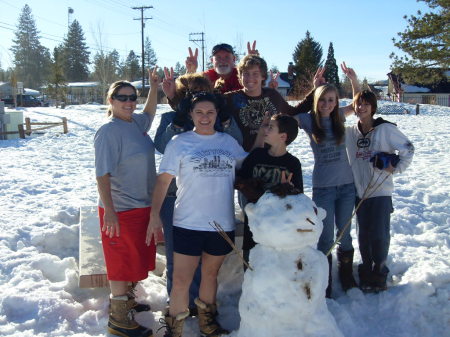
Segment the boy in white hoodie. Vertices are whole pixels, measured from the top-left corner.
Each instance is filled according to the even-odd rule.
[[[371,91],[365,90],[356,95],[353,102],[354,109],[359,119],[357,124],[346,129],[346,143],[349,160],[353,172],[357,195],[356,205],[363,200],[357,212],[357,220],[359,228],[358,235],[359,246],[362,262],[358,269],[360,281],[360,288],[365,292],[386,290],[386,281],[389,270],[386,264],[389,249],[390,237],[390,215],[393,211],[392,202],[393,180],[393,174],[403,172],[411,163],[414,153],[414,146],[396,125],[380,118],[373,118],[377,108],[377,98]]]

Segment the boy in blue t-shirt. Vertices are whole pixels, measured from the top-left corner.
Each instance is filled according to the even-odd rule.
[[[298,123],[292,116],[278,114],[272,116],[269,124],[264,131],[264,142],[267,146],[263,148],[255,148],[246,158],[237,174],[236,183],[236,187],[245,197],[247,202],[256,202],[264,192],[279,184],[289,182],[303,194],[303,181],[300,161],[294,156],[287,152],[287,146],[294,141],[298,133]],[[253,241],[252,234],[249,228],[247,216],[245,216],[244,226],[243,251],[245,260],[248,262],[250,249],[254,247],[256,243]]]

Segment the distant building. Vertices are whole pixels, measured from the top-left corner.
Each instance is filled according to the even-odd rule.
[[[430,104],[444,106],[450,106],[450,71],[445,71],[448,80],[431,86],[428,86],[419,84],[413,85],[404,83],[401,77],[391,72],[387,74],[389,79],[388,92],[388,96],[392,100],[398,102],[403,102],[413,104]]]
[[[295,83],[295,79],[296,77],[294,71],[294,67],[292,62],[290,62],[288,66],[288,71],[286,72],[280,72],[280,74],[277,80],[278,84],[278,88],[277,89],[280,94],[285,98],[292,95]],[[267,86],[271,79],[269,77],[266,82],[266,86]]]

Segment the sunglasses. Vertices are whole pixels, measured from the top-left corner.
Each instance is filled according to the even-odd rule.
[[[230,53],[234,55],[234,51],[232,46],[228,44],[223,43],[221,44],[215,45],[212,50],[212,54],[213,56],[218,52],[222,50],[223,50]]]
[[[112,98],[117,100],[121,102],[125,102],[129,100],[130,101],[135,102],[137,99],[137,95],[135,94],[131,94],[133,95],[116,95],[112,96]]]

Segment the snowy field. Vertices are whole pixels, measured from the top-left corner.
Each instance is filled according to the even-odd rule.
[[[104,336],[107,319],[108,291],[104,289],[79,289],[78,284],[78,240],[79,206],[96,204],[96,189],[94,176],[93,139],[94,133],[105,120],[105,107],[93,105],[69,106],[64,110],[52,108],[24,108],[24,116],[36,121],[57,121],[59,117],[67,117],[69,121],[69,134],[65,135],[57,133],[61,127],[50,129],[46,134],[19,140],[0,141],[0,336]],[[414,142],[416,152],[412,165],[404,174],[395,178],[394,211],[392,216],[391,245],[388,263],[391,270],[387,291],[379,294],[365,294],[354,288],[345,295],[335,281],[333,292],[335,298],[326,302],[345,337],[432,337],[449,336],[450,322],[450,131],[450,108],[422,105],[420,115],[392,115],[383,117],[393,122]],[[242,279],[240,263],[231,255],[222,271],[219,293],[221,320],[225,328],[235,330],[240,325],[237,307]],[[167,298],[164,279],[151,274],[137,293],[152,305],[153,313],[138,313],[137,321],[156,330]],[[299,137],[288,149],[302,161],[306,194],[311,197],[312,156],[306,135],[301,131]],[[199,335],[195,319],[188,319],[184,336],[191,337]],[[161,104],[151,131],[152,138],[159,123],[159,115],[170,108]],[[415,105],[402,104],[404,108],[414,113]],[[352,236],[356,239],[356,229],[352,227]],[[357,252],[354,270],[360,259]],[[354,123],[356,119],[352,116],[347,123]],[[163,336],[162,329],[155,336]],[[381,105],[394,103],[380,101]],[[353,241],[357,251],[357,240]]]

